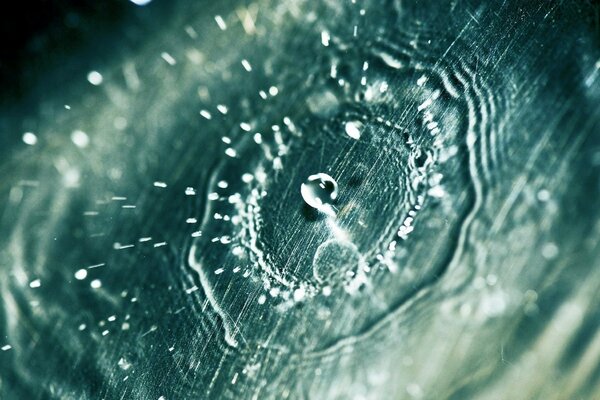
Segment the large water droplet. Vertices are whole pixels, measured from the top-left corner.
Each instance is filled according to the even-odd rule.
[[[356,246],[352,243],[343,240],[333,239],[323,243],[318,247],[313,260],[313,273],[314,277],[319,283],[334,286],[354,276],[358,270],[360,259],[360,255]]]
[[[301,185],[301,194],[305,202],[311,207],[330,216],[335,216],[335,210],[331,203],[337,198],[338,190],[337,182],[330,176],[324,173],[319,173],[317,174],[311,175],[307,178],[306,182]]]

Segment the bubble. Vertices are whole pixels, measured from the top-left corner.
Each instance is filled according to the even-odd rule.
[[[331,203],[336,200],[338,193],[338,186],[336,181],[330,176],[324,173],[319,173],[317,174],[311,175],[307,178],[306,182],[301,185],[301,194],[305,202],[311,207],[319,211],[332,216],[335,216],[335,212]]]

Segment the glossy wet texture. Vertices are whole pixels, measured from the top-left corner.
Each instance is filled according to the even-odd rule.
[[[2,133],[7,138],[0,167],[1,213],[0,397],[13,398],[466,398],[593,398],[599,389],[597,311],[600,163],[600,55],[597,7],[586,3],[482,2],[309,1],[206,4],[154,1],[135,10],[119,29],[132,33],[90,68],[32,68],[38,79],[24,95],[2,104]],[[90,50],[74,50],[60,56],[63,64],[75,64]]]

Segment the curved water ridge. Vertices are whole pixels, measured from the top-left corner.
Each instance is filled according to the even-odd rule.
[[[202,236],[195,239],[189,255],[189,264],[198,272],[203,287],[213,307],[223,320],[226,340],[231,346],[254,344],[311,350],[327,348],[341,339],[364,333],[423,289],[444,276],[453,260],[456,287],[471,275],[457,264],[470,222],[480,207],[487,183],[492,181],[489,164],[502,162],[495,140],[500,108],[467,58],[454,58],[445,43],[435,44],[435,37],[413,25],[412,31],[394,32],[394,43],[381,38],[366,38],[368,45],[357,45],[331,32],[322,33],[320,40],[297,54],[318,53],[317,61],[306,65],[305,74],[270,92],[276,96],[259,110],[257,118],[235,122],[240,127],[223,139],[227,146],[226,156],[213,172],[202,224]],[[303,201],[301,189],[307,178],[321,172],[333,178],[338,186],[334,213],[318,212]],[[274,57],[268,60],[271,67],[285,71],[287,61]],[[272,328],[258,331],[253,327],[257,320]],[[291,325],[296,336],[288,337]]]

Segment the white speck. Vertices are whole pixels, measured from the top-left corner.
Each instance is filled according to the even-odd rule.
[[[404,65],[402,62],[393,56],[387,53],[383,52],[382,51],[379,55],[383,62],[392,68],[397,69],[401,69]]]
[[[228,187],[228,183],[227,182],[222,180],[223,181],[219,181],[217,184],[218,187],[224,189]]]
[[[276,96],[279,92],[278,88],[275,86],[271,86],[269,89],[269,94],[272,96]]]
[[[71,140],[77,147],[84,148],[88,146],[90,141],[89,136],[84,132],[80,130],[76,130],[71,133]]]
[[[86,278],[88,273],[86,269],[79,269],[79,270],[75,272],[74,277],[78,280],[82,280]]]
[[[330,36],[328,32],[326,31],[322,31],[321,34],[321,41],[324,46],[329,46],[330,40]]]
[[[107,336],[109,334],[109,330],[105,330],[102,332],[102,336]]]
[[[132,244],[123,245],[119,243],[115,243],[114,242],[113,247],[116,250],[120,250],[132,248],[136,245]],[[127,206],[123,206],[124,209]]]
[[[330,296],[332,292],[332,288],[329,286],[324,286],[322,290],[322,294],[327,297],[328,296]]]
[[[352,138],[357,140],[360,139],[361,134],[360,129],[360,123],[355,121],[350,121],[345,123],[345,130],[348,135]]]
[[[194,224],[197,223],[197,219],[195,218],[187,218],[186,221],[186,223],[190,224]]]
[[[293,295],[294,301],[302,301],[305,297],[305,289],[301,287],[294,290]]]
[[[126,118],[122,117],[116,117],[113,122],[114,127],[118,130],[123,130],[127,127],[128,123],[128,121]]]
[[[176,60],[168,53],[167,52],[163,52],[162,51],[161,56],[168,64],[172,66],[176,64]]]
[[[185,195],[189,196],[193,196],[197,194],[196,193],[195,189],[191,187],[187,187],[185,191]]]
[[[133,3],[139,6],[144,6],[150,3],[153,0],[129,0]]]
[[[194,286],[185,290],[186,293],[189,294],[190,294],[198,290],[198,286],[194,285]]]
[[[266,301],[266,296],[263,294],[261,294],[258,299],[258,303],[260,304],[264,304]]]
[[[71,106],[66,104],[64,106],[65,109],[70,110],[71,108]]]
[[[193,27],[192,27],[188,25],[184,28],[186,32],[190,37],[190,38],[195,39],[197,38],[197,34]]]
[[[442,187],[438,185],[433,187],[428,190],[428,194],[433,197],[439,198],[444,197],[446,193]]]
[[[243,182],[248,183],[252,181],[254,177],[253,176],[252,174],[248,173],[244,173],[241,178]]]
[[[218,199],[219,197],[218,193],[214,192],[211,192],[208,196],[208,200],[209,200],[213,201]]]
[[[220,15],[216,15],[214,18],[217,24],[221,30],[226,30],[227,28],[227,26],[224,20]]]
[[[215,275],[219,275],[223,273],[224,272],[224,268],[220,268],[214,271]]]
[[[109,322],[114,322],[116,320],[116,316],[114,315],[109,316],[107,319]]]
[[[421,388],[418,384],[412,383],[411,383],[407,385],[406,390],[409,395],[414,398],[422,398],[423,396],[423,392]]]
[[[267,98],[267,94],[264,90],[260,90],[259,92],[259,96],[263,99],[266,100]]]
[[[156,181],[152,184],[156,187],[162,188],[166,188],[167,186],[168,185],[164,182],[160,181]]]
[[[34,133],[30,132],[27,132],[23,134],[22,139],[25,144],[30,145],[34,145],[36,144],[38,140],[36,135]]]
[[[90,71],[87,76],[87,78],[88,82],[95,86],[102,84],[103,80],[103,76],[97,71]]]
[[[388,90],[388,86],[387,82],[382,82],[379,89],[380,93],[384,93]]]
[[[232,158],[237,156],[237,152],[232,148],[228,148],[225,150],[225,154],[230,157],[232,157]]]
[[[497,276],[493,274],[488,274],[490,275],[487,275],[485,280],[486,282],[489,286],[493,286],[498,282],[498,278]]]
[[[549,199],[550,201],[550,192],[544,188],[537,193],[537,197],[540,202],[547,202]]]
[[[12,347],[11,345],[7,344],[1,347],[2,352],[3,351],[7,351],[11,349]]]
[[[118,362],[118,366],[123,370],[128,370],[132,365],[123,357],[121,357]]]
[[[153,239],[150,237],[143,237],[141,238],[137,241],[142,242],[147,242]]]
[[[90,282],[90,285],[93,289],[97,289],[101,287],[102,285],[101,281],[99,279],[95,279]]]
[[[219,104],[218,106],[217,104],[217,109],[220,113],[224,115],[228,113],[228,109],[225,105]]]
[[[78,330],[81,331],[82,331],[86,329],[86,324],[81,324],[78,326]]]
[[[100,263],[98,264],[92,265],[88,267],[87,268],[87,269],[91,269],[101,267],[105,265],[105,263]]]
[[[240,124],[240,128],[245,131],[248,132],[252,129],[251,125],[249,123],[243,122],[241,123]]]
[[[212,116],[209,111],[205,110],[202,110],[199,112],[201,116],[208,120],[209,120],[213,117]]]
[[[252,70],[252,68],[249,62],[245,59],[244,58],[241,62],[242,65],[246,71],[251,72]]]
[[[420,77],[417,81],[417,85],[420,87],[424,85],[427,80],[427,77],[424,75]]]
[[[202,236],[202,232],[200,231],[196,231],[192,233],[191,236],[194,237],[198,237]]]
[[[157,242],[159,243],[155,243],[154,242],[153,247],[155,247],[155,248],[164,246],[168,243],[164,242]],[[132,300],[133,302],[133,299]]]
[[[122,322],[121,329],[124,330],[129,330],[130,328],[130,324],[128,322],[124,322],[123,324]]]
[[[221,139],[223,143],[230,144],[231,144],[231,139],[229,137],[225,136],[224,135]]]
[[[262,135],[260,133],[256,133],[253,137],[253,138],[255,142],[255,143],[260,144],[262,143]]]
[[[422,104],[417,107],[418,111],[421,111],[425,109],[431,105],[432,104],[432,100],[430,99],[426,99]]]
[[[41,282],[40,279],[35,279],[29,283],[30,288],[39,288],[41,286]]]
[[[542,255],[545,259],[550,260],[556,258],[559,252],[559,250],[556,244],[552,242],[549,242],[544,245],[542,249]]]

